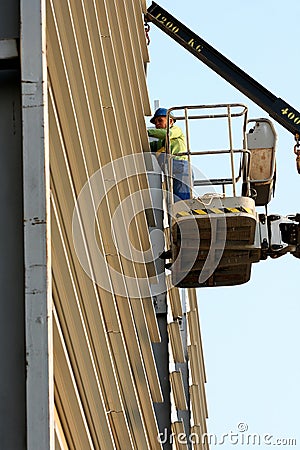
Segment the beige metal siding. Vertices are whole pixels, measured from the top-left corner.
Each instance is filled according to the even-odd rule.
[[[107,276],[111,285],[111,292],[107,292],[90,279],[79,264],[74,247],[72,233],[72,214],[77,197],[89,177],[104,165],[133,152],[137,153],[147,150],[148,144],[143,115],[150,113],[143,63],[147,52],[142,24],[141,7],[137,2],[82,2],[78,0],[70,2],[48,1],[47,6],[47,53],[49,84],[50,153],[52,204],[53,297],[55,308],[55,392],[57,425],[60,432],[56,437],[63,435],[70,448],[125,448],[161,448],[156,438],[158,433],[152,402],[162,400],[150,337],[159,338],[152,307],[152,319],[145,320],[144,304],[149,301],[149,296],[133,299],[115,294],[114,277],[111,268],[131,276],[138,282],[139,277],[147,278],[154,268],[142,262],[135,263],[118,254],[110,233],[111,217],[117,206],[134,192],[147,188],[147,180],[143,172],[137,177],[123,180],[104,201],[96,218],[100,250],[107,258]],[[135,245],[143,251],[150,247],[145,213],[140,213],[133,221],[130,233]],[[148,321],[152,324],[150,333],[147,326]],[[124,31],[125,16],[129,19]],[[127,209],[121,213],[126,217]]]
[[[51,197],[51,233],[53,292],[55,419],[55,448],[85,449],[161,449],[153,404],[163,400],[152,349],[152,342],[159,342],[160,337],[151,295],[150,277],[155,275],[155,265],[143,256],[151,251],[148,224],[149,218],[144,211],[151,204],[143,159],[131,160],[135,167],[124,163],[126,156],[146,152],[149,148],[144,116],[151,115],[144,66],[148,59],[143,20],[147,2],[136,0],[47,0],[47,47]],[[97,186],[88,180],[107,166],[109,175],[105,181],[110,187],[93,217],[80,216],[80,237],[88,269],[83,268],[76,252],[72,222],[74,209],[83,188],[87,187],[92,205],[98,197]],[[204,377],[200,330],[189,330],[192,337],[190,355],[194,374],[191,398],[193,403],[195,386],[201,402],[195,411],[196,422],[202,422],[206,412],[203,396]],[[185,356],[179,325],[182,308],[178,289],[172,288],[169,294],[172,320],[169,324],[170,339],[175,362],[185,362]],[[170,379],[177,408],[189,407],[184,391],[181,373],[173,370]],[[191,293],[188,321],[194,327],[197,305]],[[86,225],[88,219],[94,224],[96,246],[89,241]],[[101,254],[106,264],[98,275],[97,254]],[[112,233],[112,224],[119,207],[120,219]],[[92,280],[97,275],[106,282],[105,286]],[[143,259],[135,260],[133,249],[137,249]],[[173,430],[182,431],[182,424],[175,422]],[[121,252],[118,244],[124,245],[126,253]]]
[[[205,387],[206,379],[203,354],[197,298],[195,289],[185,289],[185,295],[181,296],[179,290],[171,286],[169,277],[167,280],[168,290],[169,318],[170,317],[168,326],[169,330],[171,356],[171,371],[170,375],[171,385],[171,389],[175,404],[174,423],[172,428],[174,435],[174,440],[177,448],[184,448],[184,437],[187,443],[191,441],[195,443],[195,448],[202,448],[203,435],[207,432],[206,420],[208,416],[205,391]],[[187,408],[190,410],[190,417],[191,436],[186,436],[185,431],[182,436],[183,423],[175,420],[179,416],[178,412]],[[188,399],[183,388],[180,364],[185,362],[188,366],[189,380],[185,380],[188,384]],[[187,335],[184,339],[180,331],[180,325],[185,316],[187,323]],[[208,449],[207,441],[203,448]],[[175,363],[176,370],[172,369]]]

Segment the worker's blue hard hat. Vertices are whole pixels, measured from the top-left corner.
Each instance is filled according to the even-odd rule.
[[[167,115],[167,111],[169,111],[165,108],[161,108],[163,107],[159,108],[155,111],[154,115],[150,120],[150,122],[154,124],[155,122],[155,118],[162,116],[166,117]],[[170,117],[174,120],[174,123],[176,120],[170,113]]]

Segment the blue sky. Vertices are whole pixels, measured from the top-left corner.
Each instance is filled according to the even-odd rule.
[[[206,389],[209,413],[208,430],[218,436],[231,431],[238,433],[237,425],[244,422],[248,425],[248,433],[268,434],[278,438],[294,438],[298,444],[284,448],[300,449],[300,355],[299,351],[300,333],[300,301],[298,289],[300,270],[300,260],[288,255],[276,260],[267,260],[253,265],[251,280],[246,284],[238,287],[198,289],[198,293],[207,377]],[[276,0],[244,2],[240,0],[207,2],[194,0],[188,2],[159,0],[158,3],[278,97],[283,99],[297,110],[300,111],[299,70],[299,28],[300,0],[291,0],[286,3]],[[207,67],[152,24],[150,32],[150,64],[148,68],[148,84],[152,108],[155,100],[159,100],[161,106],[169,107],[178,105],[205,104],[242,102],[248,106],[250,118],[269,117],[264,111]],[[278,136],[277,157],[277,170],[278,178],[275,195],[269,206],[269,213],[284,215],[300,212],[300,203],[298,193],[300,178],[296,170],[293,149],[294,137],[280,125],[274,122]],[[227,449],[232,447],[240,449],[248,447],[240,443],[219,445]],[[270,448],[271,440],[264,444],[247,446],[253,449]]]

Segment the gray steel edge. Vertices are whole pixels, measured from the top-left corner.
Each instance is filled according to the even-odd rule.
[[[23,147],[24,205],[24,246],[25,286],[26,351],[27,377],[26,383],[27,405],[27,448],[33,450],[54,450],[54,415],[53,370],[52,313],[50,231],[50,194],[48,120],[47,99],[46,33],[46,0],[21,0],[21,63]]]

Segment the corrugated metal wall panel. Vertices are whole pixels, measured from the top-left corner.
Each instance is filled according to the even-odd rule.
[[[138,35],[140,48],[144,63],[149,62],[149,54],[147,45],[145,45],[145,27],[140,19],[142,13],[146,14],[146,1],[134,0],[133,2],[133,6],[135,14],[136,22],[136,28]],[[151,113],[151,111],[145,111],[146,116],[147,115]]]
[[[119,166],[121,172],[113,175],[123,179],[107,193],[95,218],[98,248],[95,250],[87,241],[86,254],[92,273],[95,268],[92,257],[96,250],[102,253],[106,261],[106,273],[100,275],[108,280],[108,290],[93,282],[81,266],[75,251],[72,233],[72,219],[75,202],[88,179],[102,167],[129,154],[148,151],[148,140],[143,116],[150,113],[144,69],[143,65],[147,55],[140,5],[130,2],[82,1],[78,0],[62,2],[49,0],[47,4],[47,51],[49,82],[50,163],[51,171],[52,209],[53,293],[55,309],[55,336],[57,347],[55,362],[55,391],[58,431],[56,441],[59,446],[62,433],[70,448],[121,448],[161,449],[152,401],[162,401],[158,378],[150,341],[160,339],[152,303],[149,310],[150,293],[149,274],[155,274],[154,265],[143,260],[136,262],[131,257],[130,243],[143,254],[150,246],[147,219],[144,211],[150,200],[150,196],[127,202],[122,207],[122,201],[148,187],[145,166],[138,160],[136,177],[127,177],[126,165]],[[111,234],[112,219],[119,204],[123,226],[117,233],[129,233],[131,239],[125,256],[119,253]],[[126,32],[133,27],[131,41],[123,42],[120,29],[123,25],[123,12],[130,16]],[[128,275],[140,298],[130,298],[130,287],[125,280]],[[71,416],[69,399],[76,403]],[[135,217],[135,211],[140,201],[142,207]],[[150,314],[146,321],[144,306]],[[66,374],[66,380],[61,375],[63,367]],[[146,280],[143,288],[138,279]],[[77,421],[83,425],[75,430]],[[117,273],[122,274],[121,286]]]
[[[67,443],[67,441],[65,437],[65,433],[61,423],[59,415],[56,408],[54,410],[54,424],[55,430],[54,428],[55,436],[55,450],[67,450],[70,448]]]
[[[71,173],[67,171],[66,162],[60,140],[55,132],[55,128],[53,125],[50,140],[52,169],[56,174],[59,179],[64,180],[64,183],[55,183],[52,176],[52,202],[53,206],[52,211],[54,216],[52,220],[53,228],[53,245],[54,253],[59,247],[60,240],[54,240],[55,224],[60,225],[60,238],[65,247],[65,254],[58,258],[58,264],[64,265],[68,264],[76,285],[74,285],[73,291],[68,291],[71,300],[78,294],[81,296],[81,302],[85,310],[86,321],[94,332],[94,342],[104,342],[106,330],[120,331],[118,316],[116,310],[111,307],[106,309],[110,312],[108,319],[103,316],[99,301],[100,295],[108,305],[112,305],[114,301],[112,295],[96,286],[93,286],[89,277],[83,272],[78,260],[72,251],[72,243],[68,241],[68,236],[71,237],[71,212],[67,206],[74,203],[74,192],[72,192],[71,179],[66,183]],[[114,372],[108,363],[110,356],[109,351],[105,346],[97,345],[97,349],[101,356],[100,359],[106,361],[102,375],[106,380],[106,393],[113,394],[108,402],[110,408],[117,410],[120,406],[113,403],[117,397],[113,390],[113,384]],[[50,120],[54,120],[52,114],[51,101],[50,104]],[[60,274],[62,269],[58,266],[58,274]],[[90,299],[87,303],[83,301],[86,298]],[[63,220],[61,211],[64,211]],[[64,277],[62,282],[66,283]],[[53,265],[54,270],[57,268]]]
[[[142,35],[143,43],[145,42],[145,34],[142,23],[139,16],[137,20],[137,11],[132,1],[126,2],[119,2],[115,0],[116,8],[118,14],[120,35],[123,45],[125,61],[129,75],[130,84],[135,83],[136,85],[132,87],[133,98],[140,96],[143,101],[143,105],[146,110],[136,112],[138,125],[144,115],[150,114],[150,107],[148,101],[148,93],[145,82],[144,84],[145,75],[143,63],[142,46],[140,44],[140,39]],[[112,5],[113,2],[106,0],[107,4]],[[144,142],[144,148],[147,148],[147,142]],[[136,106],[139,103],[135,101]],[[136,79],[139,81],[136,84]]]
[[[190,309],[192,312],[193,310],[196,317],[194,319],[197,323],[195,330],[191,330],[192,334],[194,334],[195,338],[195,343],[197,343],[201,349],[202,347],[202,342],[200,325],[200,321],[198,305],[196,293],[196,289],[188,289],[188,294]],[[203,382],[206,382],[206,376],[205,369],[203,352],[201,352],[201,357],[199,361],[199,363],[201,366],[201,375]]]
[[[187,320],[189,341],[188,352],[190,363],[191,380],[190,391],[190,398],[192,414],[192,426],[200,426],[202,433],[207,433],[206,420],[208,417],[205,389],[206,376],[205,372],[203,352],[201,338],[199,315],[196,293],[195,289],[187,289],[188,297],[189,310],[187,312]]]
[[[57,434],[59,432],[60,440],[65,442],[64,447],[69,441],[69,448],[75,448],[93,449],[93,444],[80,396],[64,340],[63,334],[60,328],[59,320],[54,309],[54,325],[53,329],[54,343],[54,365],[55,387],[56,420]]]
[[[205,392],[205,374],[203,352],[201,338],[197,297],[195,289],[189,289],[185,290],[184,295],[176,288],[172,287],[169,279],[167,279],[168,291],[168,296],[169,320],[168,329],[171,351],[173,358],[170,364],[170,370],[171,388],[178,414],[173,415],[175,418],[180,416],[179,412],[183,410],[184,400],[189,403],[188,408],[190,412],[190,423],[191,429],[201,429],[203,434],[207,432],[206,421],[208,416]],[[183,435],[179,435],[182,431],[183,423],[175,421],[172,428],[173,432],[178,434],[174,436],[176,448],[181,448],[183,437],[190,443],[186,428]],[[185,364],[189,377],[186,381],[186,391],[185,394],[181,382],[180,384],[181,377],[180,368],[174,373],[174,362],[176,367],[178,367],[178,363]],[[202,433],[196,438],[200,443],[197,448],[201,448]],[[186,328],[179,325],[186,319]]]
[[[106,80],[101,78],[106,74],[98,71],[92,72],[93,61],[85,56],[91,53],[92,47],[86,48],[87,37],[81,36],[84,28],[78,18],[79,7],[75,8],[76,2],[72,3],[74,11],[73,18],[78,27],[74,29],[74,22],[60,19],[66,17],[68,11],[55,5],[57,21],[57,31],[61,40],[64,51],[64,58],[65,70],[69,80],[70,91],[73,101],[73,107],[77,116],[77,128],[83,149],[86,168],[89,175],[93,173],[98,164],[103,165],[110,161],[104,155],[108,155],[115,160],[135,151],[140,151],[140,146],[133,146],[129,137],[135,133],[129,133],[125,118],[138,114],[137,108],[133,109],[130,114],[122,108],[123,98],[132,98],[132,92],[127,93],[124,89],[120,89],[121,81],[127,77],[119,78],[115,60],[115,52],[109,35],[105,35],[100,42],[98,38],[98,59],[101,52],[109,76]],[[131,199],[130,194],[140,191],[141,187],[147,187],[146,177],[144,175],[143,186],[137,183],[141,177],[125,179],[117,185],[118,196],[114,191],[109,201],[109,209],[113,212],[123,199]],[[143,250],[149,248],[150,244],[147,233],[137,233],[137,229],[146,225],[146,216],[141,214],[133,218],[132,225],[129,229],[130,236],[136,245]],[[127,269],[131,276],[136,275],[142,277],[148,276],[143,264],[131,264],[127,265],[127,261],[121,256],[123,269]],[[133,216],[128,208],[131,203],[127,201],[126,208],[121,208],[124,215],[125,224]],[[99,88],[105,85],[109,80],[109,96],[103,100]],[[101,22],[105,22],[103,27],[106,34],[108,26],[104,12],[100,15]],[[98,134],[102,126],[97,127],[100,120],[105,127],[105,134]],[[102,220],[108,216],[101,213],[102,226],[106,226]],[[111,221],[106,224],[110,232]],[[97,80],[101,80],[101,84],[96,85]],[[102,233],[105,238],[110,233]],[[137,273],[132,273],[133,268]],[[75,36],[72,44],[72,36]],[[95,32],[93,36],[98,36]],[[74,50],[78,44],[78,49]],[[106,250],[111,253],[110,249]]]
[[[98,443],[99,449],[107,441],[109,447],[113,448],[112,442],[110,438],[110,430],[106,415],[106,411],[105,402],[98,373],[97,374],[96,363],[91,346],[89,331],[86,327],[85,312],[82,308],[80,296],[80,291],[77,291],[76,282],[72,276],[70,264],[66,263],[67,257],[63,244],[63,240],[56,217],[52,217],[53,250],[53,297],[67,349],[78,388],[87,419],[88,424],[94,443]]]
[[[146,210],[151,204],[144,159],[125,159],[131,155],[150,151],[144,117],[150,114],[150,109],[144,67],[148,57],[142,14],[146,8],[146,2],[137,0],[47,0],[47,45],[52,206],[52,263],[54,314],[55,363],[56,447],[110,449],[161,449],[153,404],[163,400],[152,349],[151,341],[159,342],[160,336],[151,295],[150,276],[155,276],[155,267],[150,258],[151,248]],[[195,291],[190,290],[188,300],[189,352],[192,386],[190,386],[192,410],[199,425],[205,429],[206,406],[204,388],[205,376],[200,331],[195,321],[199,320]],[[168,328],[172,345],[173,363],[186,361],[179,323],[184,312],[178,290],[169,286],[170,320]],[[89,203],[97,203],[102,185],[106,187],[106,193],[92,217],[86,216],[82,205],[78,205],[78,236],[74,236],[73,210],[83,189],[87,189]],[[187,407],[181,372],[171,372],[172,389],[178,408]],[[88,222],[93,222],[94,240],[89,241]],[[178,434],[184,428],[181,422],[174,422],[173,429]],[[81,264],[79,250],[84,252],[85,268]],[[96,259],[100,254],[106,264],[101,267]],[[98,179],[98,184],[90,180],[95,173]],[[74,242],[78,237],[81,243],[79,247]],[[187,448],[177,442],[178,448]]]
[[[157,343],[161,342],[161,338],[156,317],[152,298],[143,298],[143,303],[145,316],[147,323],[147,327],[149,331],[150,338],[152,343]]]
[[[85,325],[91,327],[94,325],[95,330],[92,336],[94,344],[98,342],[94,351],[98,362],[98,373],[105,381],[102,380],[103,390],[103,394],[107,399],[107,410],[120,411],[121,409],[117,383],[119,378],[123,381],[122,385],[123,397],[126,398],[126,405],[134,403],[134,407],[129,408],[130,412],[140,408],[137,402],[135,391],[131,388],[133,399],[129,399],[130,395],[129,383],[133,384],[132,375],[126,373],[124,362],[117,368],[118,374],[111,370],[111,373],[106,373],[109,371],[108,356],[104,357],[103,353],[106,348],[104,335],[99,335],[99,332],[104,325],[99,311],[97,314],[97,305],[89,312],[79,311],[79,316],[82,315],[86,318]],[[63,272],[65,262],[69,260],[69,254],[55,256],[59,249],[59,241],[55,233],[55,229],[56,218],[52,218],[53,255],[53,274],[54,282],[59,285],[58,290],[61,296],[64,291],[66,293],[61,301],[54,299],[61,316],[73,321],[76,310],[74,306],[75,300],[72,295],[73,286],[67,287],[68,275]],[[79,277],[78,284],[78,295],[81,294],[81,301],[83,308],[90,310],[91,306],[96,301],[94,288],[90,280],[82,270],[76,259],[76,255],[70,255],[71,260],[70,265],[74,264],[74,273]],[[67,206],[69,202],[66,198],[67,174],[60,174],[64,166],[62,160],[58,163],[55,158],[58,155],[62,156],[62,152],[57,140],[51,145],[52,153],[52,168],[57,175],[61,175],[61,179],[65,182],[62,184],[58,183],[61,191],[60,194],[60,207],[65,207],[64,219],[60,218],[65,227],[69,216]],[[104,309],[109,312],[109,319],[105,321],[105,325],[108,326],[108,332],[109,340],[111,341],[111,333],[120,333],[120,322],[125,323],[126,317],[119,318],[113,298],[106,293],[102,293],[102,301],[108,306]],[[78,333],[82,326],[80,316],[75,325],[68,323],[65,326],[65,334],[70,334],[69,341],[69,346],[74,346],[74,361],[79,350],[82,355],[84,351],[81,347],[85,341],[84,336],[79,336],[77,340],[74,332]],[[119,345],[113,348],[114,356],[114,360],[118,360],[118,353],[126,354],[123,341],[123,345]],[[69,217],[69,231],[64,233],[62,240],[65,244],[70,246],[67,236],[71,234],[71,217]],[[55,183],[54,179],[52,183],[53,197],[53,211],[56,211],[54,202],[56,196]],[[90,372],[85,381],[84,386],[88,383],[93,381],[95,374]],[[82,367],[82,371],[87,371],[88,364],[85,362]],[[51,136],[51,144],[54,137],[54,126]],[[145,408],[149,408],[149,404],[145,404]],[[121,303],[127,299],[121,298]],[[129,360],[126,365],[130,366]],[[120,378],[120,371],[123,376]],[[94,334],[98,331],[98,336]],[[140,426],[135,428],[139,430]]]
[[[181,421],[177,421],[173,423],[172,424],[173,444],[174,445],[176,450],[188,450],[188,438],[185,431],[183,422]]]

